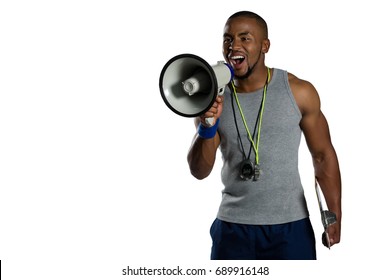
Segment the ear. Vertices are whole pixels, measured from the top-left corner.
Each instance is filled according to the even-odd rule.
[[[262,53],[267,53],[269,51],[270,45],[270,40],[268,39],[264,39],[262,42]]]

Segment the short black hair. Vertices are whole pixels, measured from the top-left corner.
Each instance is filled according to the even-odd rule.
[[[263,30],[265,37],[268,38],[268,27],[266,22],[262,17],[255,13],[250,11],[240,11],[233,14],[229,17],[227,21],[231,20],[231,19],[239,17],[243,17],[252,18],[256,20],[259,25]]]

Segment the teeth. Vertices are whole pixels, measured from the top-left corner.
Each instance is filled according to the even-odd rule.
[[[242,56],[232,56],[231,59],[244,59],[244,57]]]

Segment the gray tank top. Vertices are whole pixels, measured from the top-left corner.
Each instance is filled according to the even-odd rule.
[[[294,221],[308,217],[308,212],[298,168],[298,153],[301,137],[301,130],[299,124],[302,116],[293,96],[288,81],[287,71],[274,69],[272,78],[268,86],[261,130],[261,136],[259,148],[259,160],[261,172],[259,180],[250,180],[246,181],[240,178],[240,164],[248,155],[251,145],[236,102],[231,89],[227,87],[224,94],[225,99],[224,106],[218,129],[221,139],[220,148],[223,160],[223,164],[221,172],[221,178],[224,185],[222,192],[222,198],[217,217],[222,220],[235,223],[252,224],[279,224]],[[263,95],[263,88],[254,92],[242,94],[237,93],[251,135],[254,129]],[[232,106],[234,106],[236,119],[244,148],[245,156],[242,150],[235,123]],[[255,154],[253,148],[249,158],[255,163]]]

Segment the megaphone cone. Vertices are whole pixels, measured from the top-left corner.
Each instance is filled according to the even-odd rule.
[[[200,57],[193,54],[180,54],[170,59],[163,68],[160,75],[159,86],[161,95],[166,105],[174,112],[179,115],[186,117],[195,117],[201,115],[209,110],[218,95],[222,95],[226,86],[233,78],[233,71],[229,64],[219,62],[213,66],[209,65],[205,60]]]

